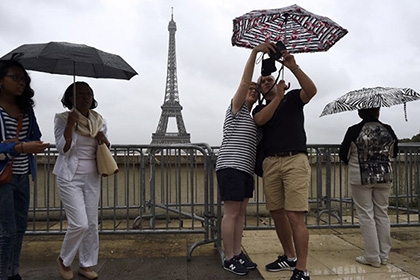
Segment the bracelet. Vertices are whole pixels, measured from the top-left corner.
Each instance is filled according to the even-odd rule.
[[[22,153],[24,153],[23,148],[23,142],[20,142],[21,152]]]
[[[298,65],[294,68],[290,70],[293,72],[294,72],[298,70],[301,70],[300,66]]]

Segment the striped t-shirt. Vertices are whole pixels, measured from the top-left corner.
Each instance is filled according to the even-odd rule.
[[[233,115],[232,110],[232,104],[227,108],[223,129],[223,138],[216,164],[216,171],[221,169],[232,168],[246,172],[251,175],[253,175],[254,171],[258,133],[258,128],[248,110],[246,103],[245,102],[236,115]]]
[[[4,118],[4,122],[6,129],[6,139],[16,138],[16,132],[18,124],[18,119],[10,116],[1,106],[0,109]],[[29,169],[29,159],[28,154],[24,153],[14,157],[13,166],[13,174],[24,174],[28,173]],[[29,114],[24,114],[22,121],[22,127],[19,133],[19,141],[23,141],[28,133],[29,125]]]

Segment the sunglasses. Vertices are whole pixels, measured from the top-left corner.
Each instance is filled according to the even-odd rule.
[[[10,77],[13,81],[17,83],[21,81],[26,84],[29,83],[30,80],[29,77],[25,76],[13,75],[6,75],[4,76]]]

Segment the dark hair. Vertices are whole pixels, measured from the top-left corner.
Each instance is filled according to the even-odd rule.
[[[73,95],[73,87],[79,85],[85,85],[90,89],[92,96],[92,103],[89,109],[93,109],[97,107],[98,104],[94,97],[94,93],[92,88],[90,87],[88,83],[82,81],[78,81],[69,85],[64,94],[61,100],[61,102],[65,108],[72,109],[73,107],[73,103],[72,105],[71,99]]]
[[[363,120],[370,119],[377,119],[379,116],[379,112],[380,108],[369,108],[367,109],[359,109],[358,111],[359,117],[363,119]]]
[[[27,84],[26,82],[25,88],[22,94],[23,95],[17,96],[15,97],[15,101],[18,107],[24,112],[26,112],[30,107],[34,107],[35,104],[32,98],[34,95],[34,91],[30,86],[31,79],[22,64],[15,60],[8,60],[6,61],[0,61],[0,79],[3,79],[7,74],[10,68],[14,67],[18,67],[22,69],[27,79]],[[0,95],[2,91],[2,90],[0,86]]]

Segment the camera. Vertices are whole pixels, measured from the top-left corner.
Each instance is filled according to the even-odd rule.
[[[281,50],[286,50],[286,48],[282,41],[278,41],[276,44],[276,52],[270,51],[269,58],[263,60],[262,63],[261,75],[263,76],[267,76],[271,75],[271,73],[276,71],[277,70],[275,66],[275,61],[281,58],[282,56]]]
[[[262,62],[261,75],[263,76],[267,76],[272,75],[270,74],[274,72],[277,70],[275,66],[275,61],[274,59],[270,57],[271,58],[264,59]]]
[[[276,51],[275,53],[271,51],[270,52],[269,56],[275,60],[277,60],[281,58],[282,56],[281,50],[287,50],[285,46],[282,41],[278,41],[276,44]]]

